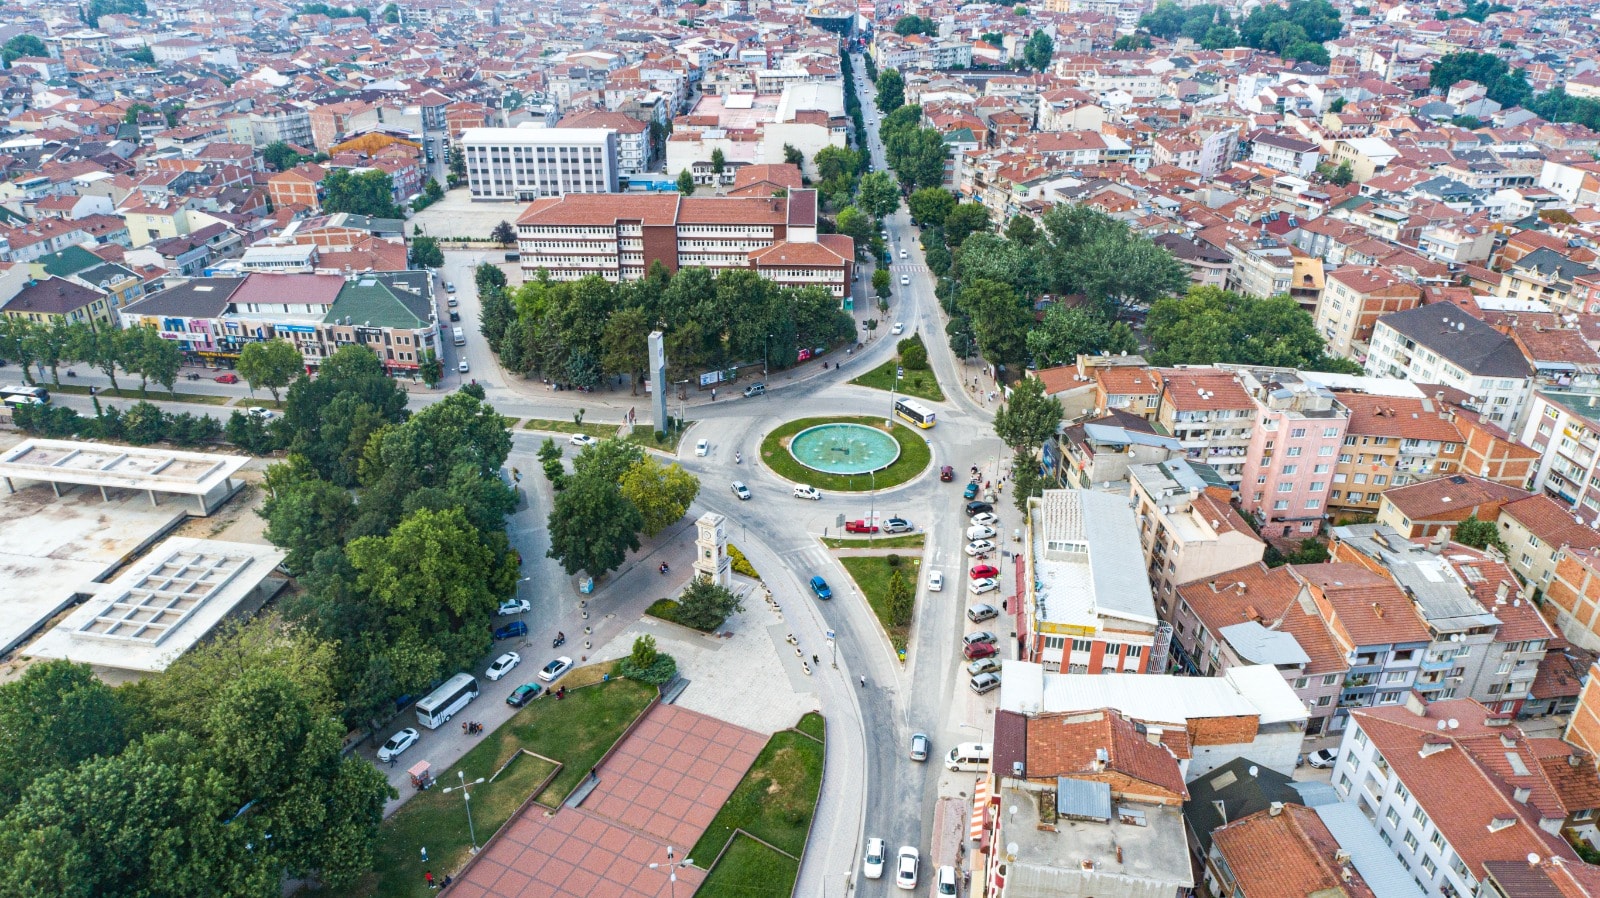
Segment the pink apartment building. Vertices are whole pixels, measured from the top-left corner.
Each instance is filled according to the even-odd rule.
[[[1238,368],[1235,376],[1257,406],[1255,425],[1245,458],[1239,493],[1242,510],[1256,515],[1264,538],[1293,540],[1316,535],[1323,519],[1339,453],[1349,422],[1349,412],[1326,387],[1302,379],[1293,369]]]

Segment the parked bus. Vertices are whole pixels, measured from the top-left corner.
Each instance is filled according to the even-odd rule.
[[[894,411],[901,418],[914,425],[925,429],[933,427],[936,421],[934,412],[916,401],[908,399],[898,399],[895,404]]]
[[[417,703],[416,708],[417,719],[425,728],[436,729],[478,696],[479,690],[475,677],[467,673],[458,673],[452,677]]]
[[[8,385],[0,387],[0,400],[8,407],[15,408],[25,405],[41,405],[49,403],[49,395],[46,389],[38,386]]]

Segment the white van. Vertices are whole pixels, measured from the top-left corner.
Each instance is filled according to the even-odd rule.
[[[454,346],[464,346],[466,342],[463,328],[458,326],[452,329]]]
[[[967,742],[958,745],[946,756],[946,766],[950,771],[982,772],[988,768],[991,757],[991,745]]]

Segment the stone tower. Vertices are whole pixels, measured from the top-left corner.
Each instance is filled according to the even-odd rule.
[[[695,574],[707,577],[715,584],[731,589],[731,561],[727,551],[727,540],[724,516],[708,511],[697,519],[696,559],[694,564]]]

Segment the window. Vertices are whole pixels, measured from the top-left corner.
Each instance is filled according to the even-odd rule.
[[[1312,481],[1310,487],[1311,491],[1316,492],[1321,492],[1325,490],[1327,485],[1325,481]]]
[[[1446,843],[1442,832],[1435,830],[1431,836],[1430,841],[1434,846],[1442,851],[1445,847]]]
[[[1291,438],[1304,438],[1306,434],[1306,429],[1302,427],[1300,428],[1295,428],[1291,430]]]
[[[1304,677],[1294,679],[1293,688],[1298,690],[1306,688],[1308,684],[1308,678]]]
[[[1425,829],[1429,826],[1430,822],[1429,818],[1420,805],[1413,810],[1412,818],[1417,822]]]
[[[1398,812],[1392,806],[1386,809],[1385,818],[1390,827],[1398,828],[1401,818]]]
[[[1072,647],[1074,652],[1090,652],[1093,644],[1090,640],[1075,639],[1072,642]]]
[[[1287,449],[1285,453],[1287,457],[1299,457],[1302,451],[1301,447],[1293,446]]]
[[[1323,437],[1327,439],[1332,439],[1338,437],[1338,429],[1334,427],[1329,427],[1324,429],[1323,433]]]
[[[1419,841],[1413,833],[1408,830],[1404,835],[1402,839],[1403,844],[1409,849],[1414,852],[1419,848]]]
[[[1294,482],[1280,482],[1277,487],[1277,492],[1282,493],[1292,492],[1294,489]]]
[[[1298,466],[1296,465],[1291,464],[1283,466],[1283,475],[1288,476],[1296,474]]]
[[[1273,505],[1274,510],[1287,510],[1288,506],[1288,500],[1277,500]]]
[[[1422,856],[1421,865],[1430,875],[1436,874],[1437,866],[1430,856]]]
[[[1330,674],[1323,677],[1322,682],[1322,686],[1332,686],[1338,681],[1339,674]],[[1359,742],[1364,745],[1366,740],[1365,734],[1357,730],[1357,738]]]
[[[1329,470],[1329,464],[1316,464],[1313,469],[1313,474],[1326,474]]]

